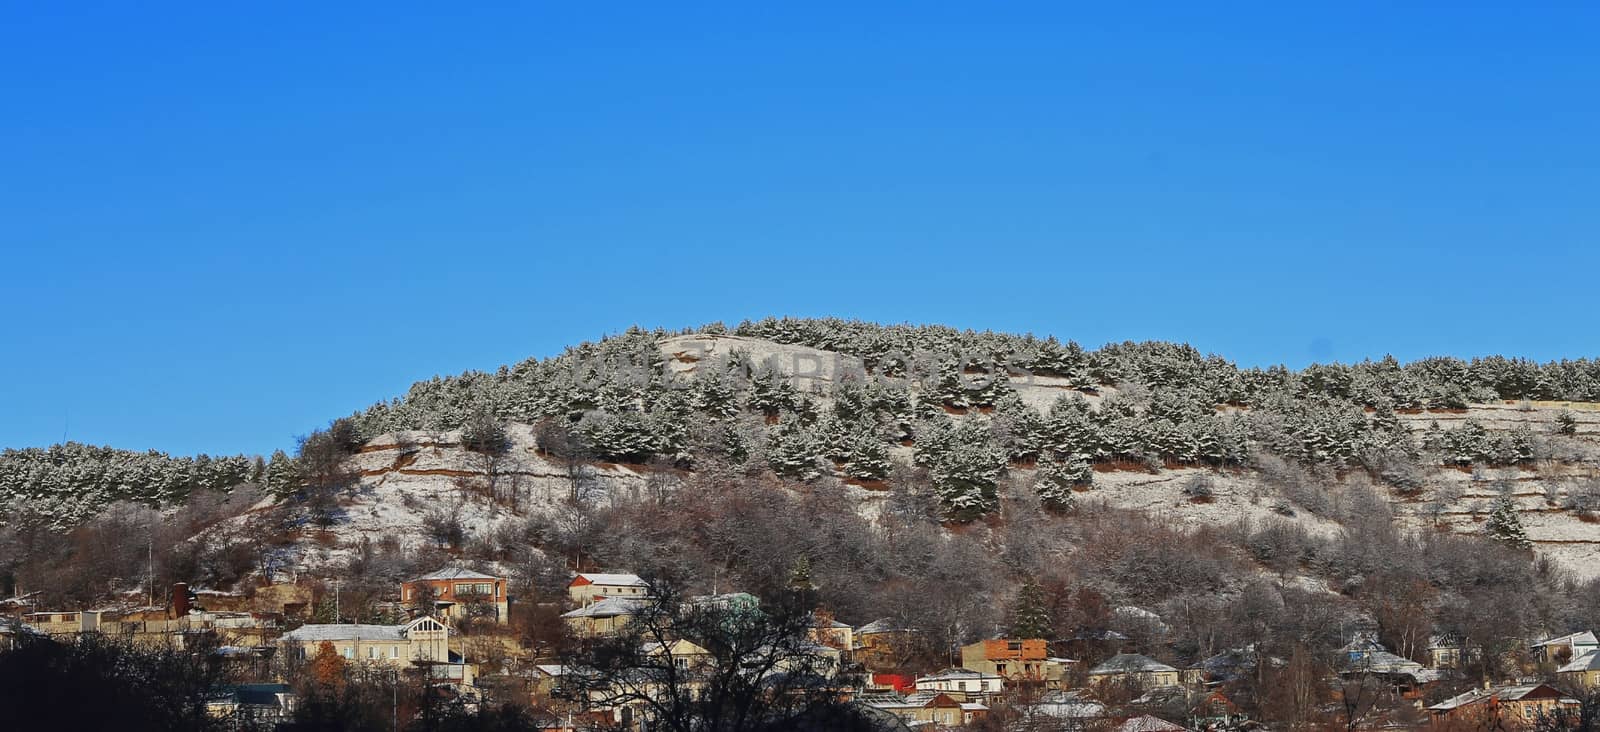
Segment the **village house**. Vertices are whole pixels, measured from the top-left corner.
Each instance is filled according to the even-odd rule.
[[[643,579],[634,574],[579,573],[568,585],[569,597],[581,607],[612,598],[645,599],[650,593],[648,585]]]
[[[1588,689],[1600,688],[1600,651],[1592,650],[1585,653],[1557,670],[1558,677],[1566,684]]]
[[[610,597],[562,614],[562,619],[578,637],[593,637],[614,634],[624,626],[641,610],[642,600],[629,599],[618,597]]]
[[[1026,707],[1030,714],[1055,720],[1066,729],[1075,730],[1085,729],[1108,716],[1109,710],[1104,704],[1086,696],[1083,691],[1071,691],[1049,690],[1040,695],[1037,701]]]
[[[1563,665],[1591,651],[1600,650],[1600,642],[1593,631],[1584,631],[1548,639],[1532,645],[1532,650],[1537,662]]]
[[[26,623],[39,632],[54,637],[68,636],[83,633],[99,631],[102,612],[98,611],[39,611],[28,613],[22,617]]]
[[[43,635],[35,629],[17,619],[0,616],[0,649],[7,650],[14,650],[20,641],[28,637],[35,637]]]
[[[918,692],[935,692],[947,694],[958,701],[981,700],[991,698],[1002,693],[1004,689],[1004,679],[998,675],[960,668],[950,668],[935,674],[916,678],[915,685]]]
[[[1373,677],[1382,680],[1391,692],[1400,698],[1410,700],[1420,699],[1428,688],[1441,678],[1441,672],[1384,650],[1369,651],[1340,670],[1340,675],[1346,679]]]
[[[462,568],[445,568],[401,584],[401,600],[404,605],[421,614],[437,615],[457,623],[471,617],[487,617],[501,624],[509,622],[509,601],[506,579]],[[431,603],[432,608],[422,607],[423,602]]]
[[[855,629],[853,636],[854,659],[870,668],[892,667],[901,659],[908,649],[910,638],[915,632],[888,618],[882,618]]]
[[[278,722],[288,722],[292,717],[296,698],[289,685],[280,683],[255,683],[223,686],[213,691],[206,700],[206,714],[213,718],[233,723],[229,728],[251,729],[259,727],[270,728]]]
[[[1564,697],[1558,689],[1546,684],[1501,687],[1469,691],[1428,708],[1434,723],[1454,722],[1489,729],[1525,729],[1534,727],[1539,720],[1550,717],[1557,709],[1576,707],[1578,701]]]
[[[307,659],[316,655],[324,643],[330,644],[336,654],[348,661],[369,663],[401,668],[412,666],[428,667],[434,677],[470,684],[475,673],[449,647],[450,629],[436,619],[425,616],[400,625],[338,624],[307,624],[284,635],[277,641],[284,653],[299,659]]]
[[[1090,685],[1099,686],[1111,684],[1124,684],[1147,688],[1178,685],[1180,680],[1178,669],[1139,654],[1117,654],[1089,671]]]
[[[1204,696],[1191,707],[1188,725],[1196,729],[1233,729],[1250,720],[1248,715],[1244,714],[1240,707],[1220,690],[1214,690]]]
[[[1115,728],[1115,732],[1189,732],[1187,727],[1149,715],[1130,718]]]
[[[1463,651],[1463,643],[1458,636],[1443,634],[1435,634],[1430,637],[1428,649],[1430,667],[1438,669],[1455,668],[1460,667],[1464,660]]]
[[[940,728],[950,728],[964,725],[974,715],[987,714],[987,707],[975,702],[970,710],[960,701],[947,694],[929,691],[922,691],[907,696],[891,693],[864,695],[856,700],[870,707],[888,712],[908,723],[915,725],[934,725]]]
[[[853,627],[834,619],[830,613],[818,612],[813,615],[812,625],[808,631],[808,636],[814,642],[844,652],[849,652],[853,650],[855,643],[855,632]]]
[[[974,671],[1001,676],[1007,683],[1040,682],[1051,688],[1061,688],[1073,660],[1049,656],[1046,640],[1040,639],[993,639],[975,642],[961,648],[962,667]]]

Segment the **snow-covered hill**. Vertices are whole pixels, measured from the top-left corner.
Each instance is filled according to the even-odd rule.
[[[532,426],[517,423],[509,426],[510,450],[495,459],[461,447],[459,431],[395,433],[372,438],[349,463],[361,475],[358,489],[341,499],[340,510],[327,534],[303,536],[285,558],[311,572],[346,560],[361,542],[390,538],[410,547],[430,543],[429,522],[444,513],[459,519],[469,541],[535,514],[559,511],[568,502],[574,484],[573,467],[539,453]],[[1420,530],[1480,533],[1492,499],[1509,483],[1534,546],[1582,578],[1600,577],[1600,524],[1568,507],[1568,494],[1600,475],[1600,410],[1589,404],[1498,403],[1474,405],[1467,409],[1400,413],[1407,426],[1420,432],[1435,423],[1448,427],[1472,420],[1494,431],[1523,426],[1547,434],[1559,412],[1575,415],[1577,435],[1563,459],[1520,468],[1470,471],[1436,467],[1420,477],[1420,488],[1403,494],[1384,484],[1376,486],[1405,526]],[[1159,515],[1174,525],[1191,528],[1289,522],[1324,537],[1342,530],[1334,506],[1316,505],[1284,488],[1283,478],[1249,470],[1221,471],[1185,467],[1156,470],[1119,469],[1097,472],[1093,487],[1078,499]],[[689,376],[701,365],[736,350],[792,376],[798,389],[825,401],[831,384],[862,367],[858,358],[822,350],[743,337],[699,334],[664,339],[660,345],[672,372]],[[651,467],[591,462],[582,466],[587,500],[599,501],[644,490]],[[1063,378],[1025,377],[1011,382],[1026,403],[1044,412],[1061,394],[1078,393]],[[875,517],[886,498],[886,492],[851,488],[862,515]],[[1200,477],[1209,483],[1208,497],[1199,501],[1184,489]],[[1341,488],[1337,484],[1317,493],[1319,503],[1337,502]],[[1115,390],[1105,387],[1083,395],[1093,407]],[[220,530],[243,530],[247,516]],[[1019,467],[1014,472],[1027,481],[1031,471]],[[896,459],[909,460],[909,450],[902,450]],[[986,419],[976,412],[963,418]]]

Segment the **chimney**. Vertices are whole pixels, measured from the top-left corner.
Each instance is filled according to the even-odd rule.
[[[180,582],[174,584],[172,588],[172,600],[171,605],[174,618],[182,618],[188,615],[190,607],[190,594],[186,583]]]

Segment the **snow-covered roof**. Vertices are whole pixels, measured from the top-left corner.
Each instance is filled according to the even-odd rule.
[[[993,674],[987,674],[964,668],[952,667],[934,674],[917,678],[916,683],[958,680],[1000,680],[1000,676]]]
[[[813,627],[820,628],[843,629],[852,629],[852,626],[831,618],[824,620],[813,616],[812,621]]]
[[[0,617],[0,633],[11,635],[30,635],[41,636],[45,634],[28,624],[12,618],[4,617]]]
[[[956,701],[938,691],[918,691],[906,696],[904,702],[907,706],[922,707],[926,707],[942,697],[951,702]]]
[[[1514,701],[1522,699],[1540,688],[1545,688],[1545,684],[1532,684],[1502,687],[1491,689],[1478,689],[1466,692],[1429,707],[1429,710],[1446,711],[1495,698],[1500,701]]]
[[[1044,715],[1061,719],[1090,719],[1104,716],[1108,710],[1104,704],[1081,695],[1079,691],[1048,690],[1041,695],[1038,702],[1031,707]]]
[[[886,633],[908,632],[908,629],[901,627],[899,623],[889,618],[881,618],[862,626],[855,631],[855,635],[868,635]]]
[[[581,579],[589,584],[613,586],[625,586],[644,587],[648,584],[637,575],[629,573],[579,573],[573,582],[577,585],[577,580]]]
[[[404,631],[408,625],[333,624],[308,624],[283,635],[281,641],[307,643],[327,641],[358,640],[405,640]]]
[[[1186,732],[1187,728],[1150,715],[1145,715],[1129,719],[1117,728],[1117,732]]]
[[[1594,671],[1600,671],[1600,651],[1591,650],[1581,655],[1567,664],[1556,670],[1559,673]]]
[[[596,602],[588,606],[564,613],[562,618],[600,618],[615,617],[636,614],[641,608],[644,602],[633,598],[611,597]]]
[[[1545,640],[1533,645],[1539,647],[1555,645],[1580,645],[1595,646],[1600,645],[1600,641],[1592,631],[1583,631]]]
[[[501,578],[472,570],[459,567],[447,567],[416,578],[411,581],[461,580],[497,580]]]
[[[1349,669],[1353,671],[1368,671],[1380,673],[1390,673],[1405,672],[1422,668],[1422,664],[1386,651],[1374,651],[1367,654],[1361,659],[1351,662]]]
[[[548,676],[555,677],[560,677],[566,675],[566,666],[558,664],[536,664],[535,667],[538,671]]]
[[[1119,654],[1112,657],[1090,671],[1090,675],[1096,675],[1140,672],[1145,673],[1168,672],[1176,672],[1177,669],[1140,654]]]

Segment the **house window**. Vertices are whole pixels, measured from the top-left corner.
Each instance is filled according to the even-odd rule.
[[[344,658],[349,659],[354,659],[354,651],[352,647],[346,647],[342,649],[341,654]]]
[[[397,659],[399,656],[399,650],[398,646],[391,646],[390,651],[389,657],[392,659]]]

